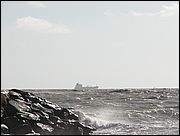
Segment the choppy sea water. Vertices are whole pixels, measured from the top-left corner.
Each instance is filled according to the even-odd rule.
[[[79,91],[63,89],[39,89],[33,90],[27,89],[24,91],[29,91],[33,93],[38,96],[46,98],[48,100],[58,104],[60,106],[68,108],[73,108],[73,112],[75,112],[79,117],[81,122],[85,124],[90,125],[96,128],[92,135],[148,135],[179,135],[179,88],[155,88],[153,89],[131,89],[123,90],[105,89],[101,89],[90,91]]]

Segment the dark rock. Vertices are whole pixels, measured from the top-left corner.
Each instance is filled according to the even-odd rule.
[[[78,121],[70,121],[73,122],[75,128],[82,128],[83,132],[82,130],[83,135],[87,135],[91,133],[92,130],[96,130],[95,129],[89,126],[90,127],[86,126]]]
[[[32,109],[23,101],[18,100],[20,101],[10,100],[9,99],[9,103],[12,107],[16,108],[17,111],[22,112],[29,111]]]
[[[41,123],[52,125],[55,124],[49,120],[50,119],[42,116],[40,116],[40,119]]]
[[[9,99],[6,94],[1,93],[1,119],[4,115],[5,117],[7,113],[6,112],[7,108],[8,100]]]
[[[34,96],[34,94],[32,93],[27,92],[20,90],[16,89],[12,89],[10,90],[9,91],[9,92],[13,92],[12,91],[22,95],[22,96],[28,98],[26,97]]]
[[[73,123],[69,123],[68,126],[68,130],[67,134],[70,135],[82,135],[83,134],[83,130],[82,129],[81,130],[79,126],[78,128],[78,125]]]
[[[21,119],[30,120],[39,121],[40,120],[40,116],[39,115],[35,113],[25,112],[24,112],[17,113],[17,116],[23,118]]]
[[[92,133],[92,131],[95,131],[96,129],[92,127],[82,124],[81,123],[81,127],[83,130],[83,135],[88,135]]]
[[[2,93],[1,94],[1,108],[5,108],[3,107],[7,105],[8,98],[9,99],[7,95]]]
[[[8,128],[5,124],[1,124],[1,133],[6,134],[8,133]]]
[[[60,107],[56,107],[58,106],[50,103],[48,103],[45,101],[41,103],[42,106],[48,109],[54,110],[61,109]]]
[[[62,110],[56,110],[55,109],[54,114],[62,119],[69,119],[72,120],[70,119],[77,120],[78,120],[78,115],[77,115],[73,113],[67,109],[65,108],[60,109]]]
[[[18,94],[27,93],[18,89],[12,89],[10,90],[9,91],[9,92],[14,91],[12,92],[17,92]]]
[[[9,127],[7,128],[11,128],[10,129],[15,127],[19,125],[20,124],[20,120],[15,116],[11,116],[9,117],[3,118],[2,122],[7,126]]]
[[[68,130],[64,127],[62,127],[57,124],[58,125],[54,126],[54,130],[52,132],[53,135],[65,135],[66,134],[66,130]]]
[[[45,112],[38,110],[36,110],[32,109],[33,113],[36,113],[41,117],[49,118],[49,114]],[[51,114],[50,113],[50,115],[51,115]]]
[[[16,115],[18,111],[19,110],[8,102],[7,106],[6,104],[7,107],[5,113],[6,111],[7,116],[16,116]]]
[[[93,128],[84,125],[80,123],[79,124],[79,119],[77,115],[70,110],[72,109],[63,108],[43,98],[35,96],[34,94],[20,90],[16,89],[11,89],[11,90],[1,93],[1,134],[7,134],[5,135],[13,134],[17,135],[15,134],[37,135],[41,134],[42,135],[86,135],[92,134]]]
[[[42,102],[42,99],[39,98],[34,96],[31,96],[27,98],[33,103],[37,103]]]
[[[49,134],[55,129],[49,125],[48,125],[41,123],[36,123],[35,125],[34,123],[33,129],[35,132],[45,135]]]
[[[44,112],[51,114],[54,112],[52,111],[54,110],[50,109],[43,107],[44,106],[38,103],[34,103],[33,105],[32,103],[32,107],[35,109],[37,109]],[[46,107],[47,107],[47,106],[46,105]]]
[[[13,91],[10,91],[9,94],[9,98],[12,99],[19,99],[24,100],[21,95],[22,94],[17,93]]]
[[[58,121],[57,126],[64,129],[68,129],[67,128],[68,123],[63,121]]]
[[[49,117],[50,121],[54,122],[52,123],[57,123],[58,121],[62,121],[61,120],[58,116],[50,115]]]
[[[32,129],[31,126],[30,126],[27,124],[22,124],[18,126],[12,129],[11,128],[11,133],[16,134],[25,134],[32,133]]]

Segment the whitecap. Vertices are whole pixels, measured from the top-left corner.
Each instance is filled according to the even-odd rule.
[[[79,121],[84,124],[87,125],[94,127],[97,129],[98,128],[108,128],[113,127],[118,125],[120,123],[115,123],[100,119],[96,117],[94,116],[96,115],[91,116],[87,116],[89,115],[83,113],[79,111],[75,111],[75,112],[78,116],[79,117]]]

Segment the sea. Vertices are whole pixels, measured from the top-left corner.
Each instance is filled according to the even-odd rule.
[[[79,91],[71,89],[25,89],[25,90],[33,93],[37,96],[45,98],[50,101],[55,103],[62,107],[70,108],[74,113],[78,115],[81,123],[97,128],[91,135],[179,135],[179,88],[131,88],[129,89],[101,89],[93,90]]]

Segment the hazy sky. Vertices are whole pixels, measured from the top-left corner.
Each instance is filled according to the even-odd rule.
[[[179,2],[177,1],[131,2],[121,1],[107,2],[98,1],[90,2],[70,1],[64,2],[59,1],[49,2],[51,1],[39,2],[35,1],[29,2],[25,1],[13,2],[1,1],[1,88],[73,88],[77,82],[87,85],[97,85],[101,88],[147,87],[179,87]]]

